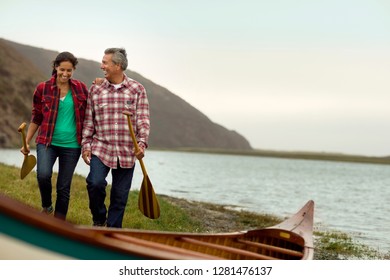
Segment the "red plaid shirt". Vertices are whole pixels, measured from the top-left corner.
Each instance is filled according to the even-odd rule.
[[[124,109],[132,113],[131,120],[135,135],[140,146],[146,148],[147,146],[150,128],[150,122],[149,105],[145,88],[138,82],[129,78],[125,75],[122,85],[117,89],[106,80],[99,86],[95,84],[91,86],[87,104],[86,114],[84,123],[82,145],[82,151],[90,151],[95,155],[107,166],[111,168],[117,168],[118,159],[121,168],[129,168],[133,167],[136,159],[134,148],[128,126],[127,117],[123,113]]]
[[[33,104],[31,122],[36,124],[40,127],[36,139],[36,143],[50,145],[51,143],[58,112],[60,93],[56,84],[56,75],[53,75],[50,80],[39,83],[34,92],[33,97]],[[82,127],[84,119],[88,93],[88,90],[85,84],[77,80],[70,79],[70,86],[72,93],[72,97],[74,102],[74,106],[76,121],[77,140],[81,145],[82,133]]]

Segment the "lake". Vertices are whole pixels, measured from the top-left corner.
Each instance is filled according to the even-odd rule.
[[[268,213],[286,217],[294,213],[310,199],[315,200],[315,226],[324,229],[338,230],[352,234],[355,240],[384,252],[390,251],[390,238],[388,234],[390,227],[390,169],[389,165],[334,162],[328,161],[287,159],[231,155],[148,150],[144,162],[150,179],[157,194],[163,194],[185,199],[229,205],[236,209],[242,209],[259,213]],[[23,161],[23,155],[17,150],[0,149],[0,162],[20,167]],[[143,175],[138,164],[134,177],[132,189],[140,189]],[[87,176],[89,168],[81,158],[75,172],[81,175]],[[31,153],[36,155],[35,150]]]

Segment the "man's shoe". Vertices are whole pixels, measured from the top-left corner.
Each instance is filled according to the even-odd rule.
[[[106,223],[107,225],[106,220],[105,222],[101,223],[103,222],[93,222],[93,226],[104,227],[106,227]]]

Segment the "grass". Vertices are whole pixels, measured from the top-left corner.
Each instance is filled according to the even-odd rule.
[[[189,216],[181,209],[170,204],[163,199],[159,199],[161,211],[161,215],[159,219],[153,220],[144,217],[138,209],[138,191],[131,191],[127,206],[123,223],[123,227],[139,229],[147,229],[173,231],[175,230],[196,232],[202,230],[199,222],[191,220]],[[0,192],[8,196],[40,210],[41,208],[41,203],[39,191],[37,184],[35,171],[31,173],[22,180],[20,178],[20,170],[17,168],[0,164]],[[79,175],[74,175],[71,190],[71,196],[67,220],[72,223],[83,225],[92,225],[92,217],[90,213],[88,196],[86,188],[85,178]],[[57,174],[54,174],[52,181],[54,186],[57,179]],[[55,201],[55,188],[53,188],[53,204]],[[109,205],[109,195],[107,195],[106,201],[106,205]],[[107,186],[107,193],[109,194],[111,186]]]
[[[345,233],[337,231],[327,232],[319,232],[315,232],[315,237],[317,238],[316,247],[315,249],[317,258],[315,259],[330,260],[349,260],[354,259],[367,260],[390,259],[390,252],[385,253],[381,253],[374,249],[362,244],[354,242],[351,236],[350,236]]]
[[[159,219],[153,220],[144,217],[138,209],[138,191],[131,191],[122,226],[126,228],[184,232],[229,232],[270,226],[280,222],[282,218],[267,214],[260,214],[244,211],[235,211],[226,206],[200,202],[189,201],[161,195],[158,196],[161,210],[161,215]],[[315,242],[315,259],[329,260],[368,259],[375,260],[390,259],[390,252],[382,253],[354,241],[352,237],[344,233],[336,231],[323,231],[315,230],[314,234]],[[41,209],[39,192],[36,180],[36,175],[33,171],[24,180],[20,180],[20,169],[6,165],[0,163],[0,193],[25,203],[39,210]],[[71,223],[83,225],[91,225],[92,220],[88,204],[88,196],[86,188],[85,178],[79,175],[75,175],[72,183],[70,204],[67,219]],[[53,178],[53,182],[56,183],[56,173]],[[108,195],[111,186],[107,186]],[[105,204],[108,204],[109,195]]]

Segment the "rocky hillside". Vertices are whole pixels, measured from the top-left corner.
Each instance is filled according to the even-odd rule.
[[[38,82],[46,77],[29,61],[11,47],[7,45],[4,41],[0,40],[0,121],[0,147],[13,147],[16,145],[21,146],[21,138],[17,130],[19,126],[23,121],[28,123],[31,113],[32,93]]]
[[[213,122],[205,115],[177,95],[145,78],[133,71],[127,70],[127,75],[143,84],[147,90],[151,111],[151,125],[150,146],[156,148],[179,148],[188,147],[235,150],[252,150],[249,142],[241,135],[234,131],[225,128]],[[20,135],[16,132],[18,127],[24,120],[28,124],[30,117],[32,94],[37,83],[48,79],[51,73],[51,62],[59,52],[42,49],[20,44],[6,40],[0,38],[0,96],[1,100],[0,111],[0,147],[17,147],[21,145]],[[83,81],[89,86],[95,77],[101,77],[100,63],[79,58],[79,63],[74,77]]]

